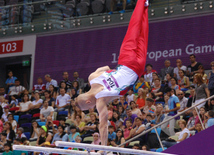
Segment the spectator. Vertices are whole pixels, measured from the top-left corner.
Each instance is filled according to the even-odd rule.
[[[178,94],[177,95],[179,99],[180,107],[179,112],[180,112],[184,111],[187,107],[187,105],[188,99],[184,96],[184,92],[182,91],[178,91]]]
[[[17,134],[16,138],[21,138],[26,137],[24,133],[24,129],[21,127],[20,126],[17,130]]]
[[[13,141],[15,137],[15,133],[13,129],[12,130],[12,126],[10,122],[5,122],[5,128],[7,136],[7,140],[9,144],[10,142],[10,145]]]
[[[34,96],[35,94],[35,100],[31,103],[30,107],[31,109],[31,113],[36,113],[34,112],[40,111],[41,107],[42,107],[43,101],[44,100],[40,99],[40,95],[39,92],[35,92]]]
[[[47,118],[46,125],[48,132],[48,136],[51,140],[52,138],[52,137],[57,131],[57,126],[53,123],[52,118],[53,117],[48,116]]]
[[[185,77],[185,73],[184,70],[179,70],[178,75],[179,73],[179,77],[180,77],[178,81],[178,85],[179,85],[182,91],[187,91],[190,85],[189,79],[186,75]]]
[[[5,88],[0,86],[0,96],[2,96],[6,99],[8,100],[9,98],[7,94],[5,92]]]
[[[171,86],[172,84],[171,88],[175,90],[176,94],[177,94],[180,89],[180,87],[181,86],[177,85],[177,79],[173,77],[171,79]]]
[[[162,104],[158,104],[156,105],[155,118],[153,122],[154,124],[158,124],[162,122],[164,120],[165,116],[163,113],[163,105]]]
[[[159,78],[157,78],[156,80],[155,78],[154,84],[154,88],[152,88],[151,93],[154,93],[156,102],[163,102],[164,100],[163,96],[164,92],[164,88],[165,87],[161,86],[161,82]]]
[[[82,89],[84,88],[84,79],[80,78],[79,79],[79,75],[78,72],[75,72],[73,73],[74,81],[72,82],[77,81],[79,84],[79,88]]]
[[[44,143],[48,140],[46,140],[48,135],[47,131],[48,133],[48,130],[46,126],[41,126],[40,131],[40,135],[38,139],[37,138],[36,146],[44,146]]]
[[[139,88],[143,88],[143,89],[147,87],[148,88],[150,88],[149,84],[147,83],[149,82],[145,82],[144,77],[144,75],[142,75],[139,80],[138,83],[136,83],[133,87],[134,94],[135,93],[137,93],[139,89]]]
[[[33,121],[32,124],[31,132],[31,136],[30,141],[35,141],[39,138],[40,134],[40,129],[38,123],[35,121]]]
[[[13,155],[28,155],[28,152],[26,151],[17,150],[13,150]],[[22,142],[20,138],[16,138],[14,141],[14,145],[21,145]]]
[[[1,133],[0,147],[0,152],[3,152],[4,150],[4,144],[8,143],[7,142],[7,138],[6,140],[7,134],[3,132],[4,133]]]
[[[172,78],[170,74],[168,72],[166,75],[165,83],[165,87],[171,87],[172,86],[171,83],[171,78]]]
[[[65,93],[65,89],[64,88],[60,88],[60,95],[58,96],[57,97],[55,105],[56,106],[55,111],[59,112],[60,111],[64,111],[67,107],[68,109],[68,105],[69,107],[71,97],[67,94]]]
[[[140,109],[139,109],[134,101],[132,101],[131,100],[130,105],[132,112],[132,114],[137,114],[135,115],[140,116],[142,114]]]
[[[55,103],[55,99],[52,97],[51,96],[50,91],[47,91],[47,89],[44,93],[45,99],[43,100],[48,102],[48,106],[52,106],[54,109]]]
[[[190,88],[190,94],[187,105],[188,108],[192,106],[192,103],[196,102],[195,101],[195,88],[196,87],[192,86]]]
[[[214,125],[214,113],[211,109],[208,113],[208,116],[207,127],[210,127]]]
[[[14,118],[12,114],[9,114],[7,117],[9,122],[12,124],[12,128],[16,134],[17,131],[17,123],[15,119],[14,121]],[[1,130],[0,132],[1,134]]]
[[[203,101],[207,98],[210,97],[210,93],[208,89],[206,84],[204,84],[203,79],[201,74],[195,74],[194,77],[195,83],[196,81],[197,86],[195,90],[196,99],[194,105],[199,103]],[[198,110],[199,109],[203,106],[204,106],[206,102],[203,103],[197,106]],[[208,102],[208,106],[210,107],[210,99]]]
[[[124,96],[121,96],[119,101],[119,105],[120,105],[125,109],[126,109],[128,105],[128,101],[127,103],[125,99],[125,94]]]
[[[125,116],[126,118],[126,113],[123,107],[121,106],[118,107],[118,113],[119,111],[120,118],[124,120]]]
[[[139,117],[137,117],[134,121],[133,126],[135,126],[135,128],[133,128],[130,132],[131,136],[133,137],[143,132],[146,128],[147,127],[143,124],[142,123],[142,119]],[[142,140],[141,138],[140,141]]]
[[[7,104],[5,99],[4,96],[0,96],[0,102],[1,108],[4,108],[6,106],[8,106],[8,104]],[[3,110],[4,113],[4,109]],[[2,111],[1,110],[1,112],[2,112]],[[1,114],[2,116],[2,113]]]
[[[33,102],[29,101],[29,96],[28,95],[24,95],[23,100],[22,98],[22,102],[19,103],[20,107],[18,111],[17,109],[16,113],[19,113],[19,115],[23,115],[27,113],[28,111],[29,113],[31,103]]]
[[[150,151],[150,149],[148,145],[143,145],[142,148],[142,150],[146,151]]]
[[[18,104],[18,100],[16,99],[16,95],[12,95],[11,97],[11,101],[9,105],[11,109],[12,108],[13,108],[17,106]]]
[[[77,91],[76,92],[78,95],[82,93],[82,89],[80,88],[79,83],[78,81],[74,81],[72,84],[73,88]]]
[[[108,145],[111,141],[115,141],[116,137],[116,133],[114,131],[114,126],[110,125],[109,124],[108,131]]]
[[[64,126],[60,125],[58,127],[58,131],[54,136],[52,142],[52,144],[55,144],[55,141],[68,141],[68,135],[63,131],[65,130]]]
[[[20,85],[20,82],[17,78],[15,81],[15,86],[12,86],[10,87],[8,95],[13,96],[11,95],[16,95],[17,98],[20,98],[22,93],[24,92],[25,88],[24,87]]]
[[[138,91],[138,97],[136,99],[136,103],[138,106],[141,111],[144,107],[145,106],[146,92],[144,89],[140,88]]]
[[[8,71],[8,77],[5,83],[6,84],[8,89],[13,86],[15,85],[15,80],[17,80],[17,77],[13,76],[13,72],[12,71]],[[9,91],[8,90],[8,92],[9,92]]]
[[[208,80],[207,74],[205,74],[204,68],[201,64],[198,68],[198,73],[202,75],[203,82],[206,84],[207,84]]]
[[[209,80],[208,87],[210,91],[210,96],[214,95],[214,61],[212,61],[210,65],[211,65],[211,69],[212,69],[209,73]]]
[[[90,117],[91,118],[90,122],[87,123],[84,128],[85,134],[84,133],[81,137],[83,141],[84,139],[84,138],[88,136],[92,136],[93,133],[98,132],[98,124],[99,124],[96,120],[96,115],[95,114],[91,114]]]
[[[90,144],[97,145],[101,145],[101,143],[100,136],[98,132],[95,132],[93,135],[93,142]]]
[[[4,112],[2,116],[2,120],[3,122],[7,122],[8,120],[8,115],[12,113],[9,112],[9,106],[7,104],[4,108]]]
[[[161,71],[160,75],[162,79],[163,80],[164,80],[167,73],[169,73],[171,76],[172,77],[175,75],[173,74],[174,68],[170,66],[171,64],[170,60],[165,60],[164,65],[165,63],[165,68],[162,68]]]
[[[132,149],[141,150],[141,146],[139,144],[135,143],[133,147],[132,148]]]
[[[166,104],[168,104],[168,108],[169,110],[162,111],[167,114],[165,118],[164,117],[164,121],[168,119],[177,114],[177,112],[180,108],[180,105],[178,97],[174,95],[174,91],[170,88],[169,87],[165,89],[166,97]],[[167,135],[171,136],[175,134],[174,130],[176,119],[173,119],[169,121],[162,125],[161,126],[162,131],[166,133]],[[167,127],[169,123],[169,130]]]
[[[64,117],[60,117],[59,120],[59,125],[62,126],[63,126],[64,130],[66,133],[69,132],[69,126],[68,128],[69,124],[65,123],[66,119]]]
[[[64,80],[60,81],[66,83],[66,89],[70,89],[72,87],[72,83],[69,79],[68,80],[69,76],[68,72],[64,71],[66,72],[63,72],[63,79]]]
[[[154,104],[154,100],[151,98],[146,98],[146,105],[143,110],[144,112],[144,113],[153,115],[154,116],[156,109],[156,108]]]
[[[132,121],[133,120],[129,119],[127,120],[126,121],[126,128],[124,130],[124,136],[125,140],[127,140],[131,138],[132,137],[131,133],[132,127]]]
[[[193,109],[192,112],[193,116],[189,118],[188,123],[187,121],[187,126],[188,130],[193,131],[191,130],[195,130],[195,126],[198,122],[199,124],[199,118],[195,109]]]
[[[122,129],[118,129],[116,132],[116,137],[115,141],[111,141],[111,145],[115,147],[119,145],[124,143],[125,141],[123,134],[123,130]],[[120,146],[123,147],[125,146]]]
[[[114,122],[116,129],[121,128],[123,124],[123,121],[120,117],[119,112],[115,111],[113,113],[112,121]]]
[[[118,111],[119,103],[119,99],[116,99],[112,101],[111,104],[114,111]]]
[[[37,80],[37,84],[34,85],[32,90],[34,91],[38,91],[39,94],[42,95],[46,89],[46,87],[44,83],[43,82],[42,78],[40,76]]]
[[[206,111],[205,107],[201,107],[199,110],[200,117],[202,121],[203,123],[205,119],[205,115]]]
[[[211,102],[211,106],[210,110],[213,110],[214,112],[214,98],[212,98],[210,102]]]
[[[203,64],[201,64],[201,63],[196,61],[196,56],[193,54],[192,54],[188,57],[190,57],[190,62],[192,63],[188,66],[187,67],[187,74],[189,77],[191,82],[192,80],[193,82],[193,78],[196,73],[198,73],[198,67]]]
[[[90,114],[94,113],[95,115],[96,113],[96,118],[98,118],[98,114],[94,111],[94,108],[89,108],[89,113],[85,114],[81,111],[81,114],[79,110],[79,113],[80,115],[85,117],[84,118],[82,121],[86,120],[85,121],[87,122],[90,121]],[[79,109],[78,107],[77,109]],[[78,112],[77,111],[77,113],[78,113]]]
[[[71,90],[70,95],[72,100],[76,100],[75,99],[78,95],[76,89],[75,88],[71,88]]]
[[[158,72],[155,70],[153,70],[153,66],[151,64],[147,64],[146,66],[146,70],[143,74],[144,76],[145,82],[147,82],[151,85],[153,77],[153,75],[151,74],[156,73]]]
[[[129,106],[130,104],[130,102],[135,100],[135,95],[133,93],[133,89],[131,89],[128,91],[128,95],[126,96],[126,100],[128,103]]]
[[[3,155],[13,155],[13,152],[11,150],[11,145],[7,143],[5,144],[4,145],[4,151],[6,152],[3,152]]]
[[[64,88],[66,93],[69,95],[70,95],[71,91],[71,89],[69,89],[66,87],[66,83],[62,81],[63,82],[60,82],[59,88]],[[58,89],[57,93],[57,97],[59,95],[60,91],[60,89]]]
[[[55,87],[59,86],[57,85],[57,81],[51,78],[52,77],[48,74],[45,75],[45,80],[47,81],[46,85],[46,89],[49,90],[49,86],[52,85]]]
[[[195,133],[195,134],[201,132],[203,129],[201,124],[199,123],[197,123],[195,127],[196,132]]]
[[[78,106],[74,106],[74,111],[72,115],[71,116],[71,121],[74,122],[77,115],[81,115],[81,119],[82,117],[81,121],[84,121],[85,116],[84,112],[82,112],[80,108]],[[98,115],[96,114],[92,112],[92,113],[89,114],[93,114]],[[88,121],[91,119],[87,119]],[[90,118],[90,115],[89,116]]]
[[[124,120],[123,126],[126,126],[126,120],[131,119],[132,121],[133,123],[135,119],[135,118],[139,117],[135,114],[132,114],[131,108],[127,108],[126,111],[127,118]]]
[[[40,121],[42,121],[42,122],[47,120],[47,118],[49,115],[52,119],[54,110],[52,106],[48,106],[48,101],[44,101],[43,107],[40,112]]]
[[[56,99],[57,95],[57,93],[55,89],[54,85],[49,85],[49,90],[52,98]]]
[[[79,131],[78,133],[77,131],[77,127],[75,125],[71,125],[70,127],[70,131],[71,131],[68,137],[70,143],[71,142],[75,142],[76,137],[79,137],[80,135]]]
[[[85,126],[85,122],[83,121],[82,120],[82,116],[80,115],[76,115],[75,119],[76,118],[75,120],[74,123],[78,128],[81,136],[83,133],[83,131]]]
[[[177,141],[171,142],[166,141],[162,141],[164,147],[170,147],[180,142],[185,140],[186,139],[190,137],[190,133],[188,129],[186,127],[186,121],[184,120],[180,120],[179,123],[179,127],[180,127],[182,131],[180,133]]]
[[[175,67],[173,73],[174,73],[174,77],[176,77],[179,81],[180,79],[179,70],[183,70],[184,72],[184,76],[187,69],[187,67],[183,65],[182,66],[182,62],[181,59],[177,59],[176,62],[177,67]]]

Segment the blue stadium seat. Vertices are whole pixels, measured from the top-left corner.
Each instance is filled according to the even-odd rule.
[[[31,119],[32,115],[30,114],[26,115],[23,115],[19,118],[22,119],[24,118]]]
[[[29,140],[31,135],[30,136],[30,132],[24,132],[24,133],[28,140]]]
[[[162,152],[163,150],[162,148],[159,148],[155,151],[158,152]],[[164,150],[166,149],[168,148],[164,147]]]
[[[25,123],[20,126],[23,127],[25,133],[26,132],[31,132],[32,124],[33,123]]]
[[[61,111],[57,113],[59,114],[57,115],[66,115],[67,116],[68,115],[68,111]]]
[[[46,122],[38,122],[39,126],[47,125],[46,124]]]
[[[19,115],[14,115],[14,121],[15,119],[18,124],[19,119]]]

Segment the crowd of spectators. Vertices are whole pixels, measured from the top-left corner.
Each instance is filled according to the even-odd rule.
[[[0,150],[6,154],[28,154],[28,152],[22,151],[11,151],[11,144],[22,145],[32,145],[48,147],[55,147],[55,141],[66,141],[80,143],[91,143],[96,145],[100,145],[99,123],[99,115],[95,107],[85,111],[81,111],[75,104],[75,98],[80,94],[88,91],[90,88],[90,83],[84,83],[83,79],[79,77],[78,72],[73,72],[73,81],[70,81],[68,72],[63,72],[62,81],[55,81],[48,73],[44,77],[46,84],[40,76],[32,90],[27,90],[21,85],[19,80],[13,75],[12,71],[9,71],[7,80],[5,86],[0,87],[0,131],[1,135],[0,144]],[[210,62],[212,70],[206,75],[202,64],[196,61],[195,55],[190,55],[190,65],[185,67],[180,59],[176,60],[177,67],[172,67],[169,60],[165,60],[165,68],[161,69],[160,74],[155,70],[151,64],[146,65],[145,73],[126,95],[114,100],[108,104],[108,145],[115,146],[122,144],[129,139],[172,117],[177,114],[209,97],[214,94],[214,62]],[[159,126],[160,136],[165,147],[170,147],[211,126],[214,125],[214,98],[201,104],[195,108],[184,113],[178,117],[167,122]],[[156,148],[160,147],[155,131],[142,136],[136,139],[134,144],[131,143],[121,146],[135,149],[150,150],[149,148]],[[39,154],[37,151],[33,154]],[[201,114],[198,117],[197,113]]]

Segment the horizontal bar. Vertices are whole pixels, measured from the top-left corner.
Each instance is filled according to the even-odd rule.
[[[96,145],[81,143],[66,142],[60,141],[56,141],[55,144],[56,146],[63,147],[67,147],[82,148],[88,150],[98,150],[107,151],[123,153],[132,154],[149,155],[162,155],[164,154],[163,153],[155,152],[139,150],[124,148],[117,147],[113,147],[101,145]],[[169,155],[171,154],[167,154],[165,152],[164,155]]]
[[[145,131],[138,135],[137,135],[134,137],[126,141],[122,144],[119,145],[119,147],[125,145],[125,144],[130,142],[141,136],[142,136],[151,131],[159,126],[160,126],[165,123],[177,117],[190,110],[193,108],[194,108],[203,103],[213,98],[214,98],[214,95],[197,104],[192,106],[185,110],[180,113],[179,113],[164,121]]]
[[[20,150],[24,151],[39,152],[47,153],[51,154],[49,153],[65,154],[80,155],[88,155],[88,152],[86,151],[69,150],[68,150],[56,148],[40,147],[36,146],[32,146],[18,145],[13,145],[13,150]],[[90,152],[90,155],[100,155],[102,154],[98,153]]]

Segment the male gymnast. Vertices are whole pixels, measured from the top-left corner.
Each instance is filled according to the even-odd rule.
[[[91,85],[91,89],[87,93],[81,94],[77,97],[76,101],[76,105],[83,110],[88,110],[96,105],[99,115],[99,129],[101,141],[101,145],[107,145],[108,131],[108,113],[107,104],[111,101],[117,98],[122,95],[125,95],[129,89],[133,86],[138,79],[143,74],[145,66],[147,53],[148,39],[148,0],[138,0],[134,11],[131,18],[127,32],[122,44],[118,61],[118,66],[116,70],[112,70],[107,66],[102,67],[98,68],[95,72],[91,73],[88,79]]]

